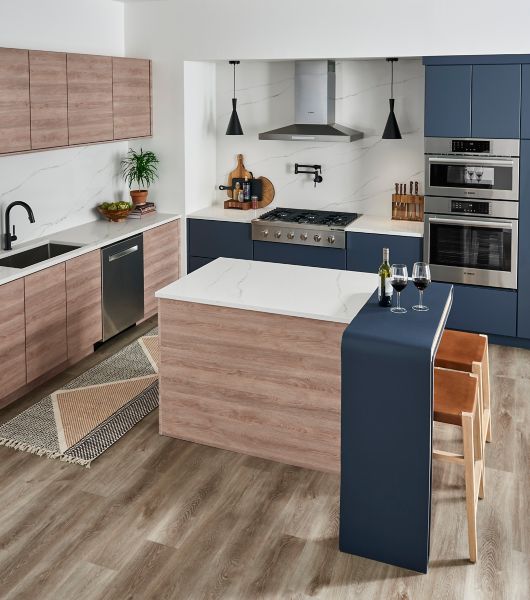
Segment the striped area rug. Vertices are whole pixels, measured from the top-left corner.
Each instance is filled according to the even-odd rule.
[[[156,328],[81,375],[62,388],[36,403],[0,427],[0,445],[26,452],[89,467],[92,461],[99,456],[124,435],[137,423],[158,406],[158,373],[159,351],[157,330]]]

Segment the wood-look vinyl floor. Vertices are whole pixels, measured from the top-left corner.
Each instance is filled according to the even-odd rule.
[[[530,588],[529,483],[530,351],[492,346],[491,351],[494,441],[487,448],[486,498],[478,503],[479,560],[475,566],[468,563],[463,473],[459,466],[435,463],[431,563],[429,575],[421,575],[338,552],[338,477],[158,436],[157,410],[151,414],[87,469],[0,447],[0,598],[21,600],[180,599],[224,598],[235,599],[279,598],[446,599],[527,600]],[[1,423],[152,327],[153,319],[122,335],[84,361],[0,412]],[[449,448],[458,446],[459,428],[435,427],[436,444]]]

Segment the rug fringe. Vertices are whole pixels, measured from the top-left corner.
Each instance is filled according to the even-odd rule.
[[[39,456],[45,456],[50,459],[56,459],[68,463],[81,465],[90,468],[91,460],[66,455],[60,452],[48,450],[44,448],[8,438],[0,438],[0,446],[4,446],[15,450],[25,452]]]

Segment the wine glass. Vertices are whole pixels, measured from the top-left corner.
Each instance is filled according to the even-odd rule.
[[[402,313],[407,313],[406,309],[401,307],[400,299],[400,295],[403,289],[407,286],[408,280],[408,273],[406,265],[402,264],[393,264],[391,267],[391,277],[390,281],[392,286],[397,293],[397,306],[390,309],[393,313],[403,314]]]
[[[475,173],[477,180],[478,183],[480,183],[483,175],[484,171],[483,167],[475,167]]]
[[[430,309],[423,304],[423,291],[427,288],[431,281],[430,267],[427,263],[421,262],[417,262],[413,264],[412,279],[415,286],[419,291],[419,304],[412,307],[413,310],[418,311],[427,311]]]

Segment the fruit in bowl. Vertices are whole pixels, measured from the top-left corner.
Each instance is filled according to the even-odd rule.
[[[133,204],[128,202],[122,201],[116,202],[105,202],[99,205],[97,209],[104,217],[110,221],[117,222],[125,221],[130,213],[134,208]]]

